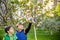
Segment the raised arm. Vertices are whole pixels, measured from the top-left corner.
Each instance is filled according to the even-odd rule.
[[[29,23],[28,27],[25,29],[25,33],[27,36],[27,34],[31,28],[32,23]]]

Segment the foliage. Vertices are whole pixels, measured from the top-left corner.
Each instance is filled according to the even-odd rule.
[[[20,22],[23,23],[26,22],[27,20],[30,20],[27,22],[32,21],[33,25],[35,25],[36,24],[36,27],[38,27],[41,28],[42,30],[51,30],[51,31],[58,31],[59,30],[59,26],[60,26],[59,16],[60,16],[60,8],[59,7],[60,7],[60,4],[59,3],[55,10],[55,8],[49,9],[47,10],[45,9],[45,13],[42,12],[44,8],[47,5],[48,1],[46,1],[44,2],[45,4],[44,5],[42,3],[38,3],[38,1],[37,0],[34,0],[32,1],[32,0],[21,0],[20,2],[19,0],[10,0],[10,1],[6,2],[7,0],[4,0],[4,1],[0,0],[0,4],[2,5],[0,7],[1,12],[0,12],[0,19],[1,19],[0,25],[6,26],[6,25],[11,25],[12,24],[16,25],[17,22]],[[31,15],[28,19],[26,18],[27,10],[29,10]],[[19,11],[22,15],[20,15],[18,14]],[[5,9],[3,9],[2,4],[3,4],[3,5]],[[30,19],[32,17],[33,20]],[[15,19],[15,17],[17,18]],[[4,11],[6,11],[4,12]],[[5,12],[7,12],[5,13]],[[3,2],[4,2],[4,3]],[[2,3],[2,4],[1,4]],[[17,13],[16,13],[17,12]],[[18,15],[19,15],[19,16]],[[23,15],[23,16],[22,16]],[[27,20],[26,19],[27,19]]]

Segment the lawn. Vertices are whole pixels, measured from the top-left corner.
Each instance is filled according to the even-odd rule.
[[[4,31],[3,29],[0,29],[0,40],[2,40],[5,32]]]
[[[59,40],[60,38],[60,36],[59,35],[55,36],[57,35],[49,35],[49,33],[45,33],[45,32],[38,29],[37,30],[37,40]],[[28,40],[35,40],[34,35],[34,31],[35,30],[31,29],[27,36],[28,36]],[[3,29],[0,29],[0,40],[4,39],[3,38],[4,33],[5,33]]]
[[[60,35],[50,35],[49,31],[47,32],[43,31],[39,29],[37,29],[37,40],[59,40],[60,39]],[[35,40],[34,36],[34,32],[32,28],[28,34],[28,40]]]

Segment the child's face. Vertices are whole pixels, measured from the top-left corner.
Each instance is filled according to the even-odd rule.
[[[27,13],[26,16],[27,17],[31,16],[31,14],[29,13]]]
[[[24,29],[23,25],[18,25],[18,30],[23,30]]]
[[[14,33],[14,29],[15,28],[11,27],[8,32],[12,34]]]

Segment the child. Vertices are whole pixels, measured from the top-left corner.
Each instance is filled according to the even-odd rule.
[[[18,40],[27,40],[27,34],[29,31],[31,27],[31,24],[33,23],[29,23],[28,28],[27,27],[24,31],[24,27],[23,24],[19,23],[18,22],[16,26],[18,27],[17,28],[16,35]]]
[[[7,26],[5,29],[6,34],[5,35],[3,39],[4,40],[16,40],[17,39],[15,34],[14,36],[14,28],[11,26]]]

